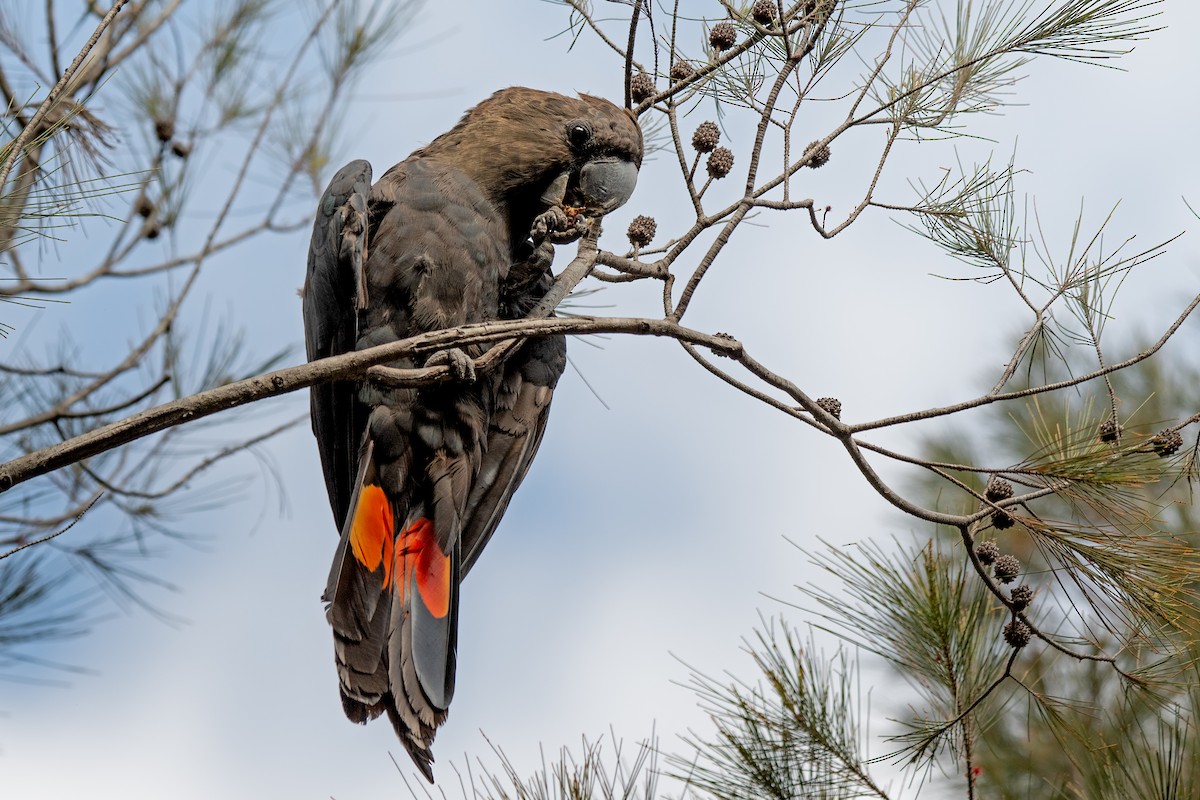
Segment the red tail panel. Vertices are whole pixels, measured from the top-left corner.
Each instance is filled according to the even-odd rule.
[[[385,590],[391,586],[393,574],[394,525],[392,508],[380,486],[368,484],[362,486],[355,507],[350,533],[350,543],[355,559],[373,573],[382,563],[384,571],[382,586]]]
[[[433,523],[428,518],[422,517],[415,521],[401,536],[400,547],[397,555],[403,558],[403,579],[396,588],[402,599],[406,587],[410,585],[410,577],[414,577],[420,600],[432,616],[439,619],[444,618],[449,612],[451,593],[452,567],[450,555],[443,553],[436,539]]]

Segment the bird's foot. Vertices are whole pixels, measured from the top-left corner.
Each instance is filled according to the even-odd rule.
[[[535,218],[530,234],[535,245],[539,245],[547,239],[556,244],[566,244],[577,240],[586,233],[591,219],[585,215],[583,207],[561,206],[553,206]]]
[[[501,286],[502,295],[510,296],[523,293],[550,269],[554,258],[554,245],[548,240],[535,247],[530,242],[526,241],[517,261],[510,268]]]
[[[552,206],[534,219],[530,234],[535,244],[540,244],[553,234],[573,226],[573,222],[561,206]]]
[[[469,355],[459,348],[451,348],[451,349],[439,351],[430,356],[424,365],[428,367],[443,365],[447,366],[455,380],[465,383],[473,383],[476,379],[476,375],[474,361]]]
[[[521,272],[540,274],[550,268],[554,260],[555,252],[553,244],[548,241],[542,241],[521,263]]]

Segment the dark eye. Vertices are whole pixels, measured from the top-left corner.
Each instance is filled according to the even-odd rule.
[[[586,145],[591,141],[592,135],[592,127],[585,121],[577,120],[568,123],[567,130],[568,138],[571,145],[576,148],[580,148]]]

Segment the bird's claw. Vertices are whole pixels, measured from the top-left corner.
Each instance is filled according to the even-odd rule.
[[[584,235],[587,231],[586,219],[582,216],[577,218],[575,226],[562,231],[550,232],[549,239],[552,243],[561,245],[571,243],[576,241]]]
[[[575,241],[586,232],[589,220],[583,213],[583,208],[552,206],[534,219],[530,235],[535,244],[539,244],[548,239],[555,244],[565,244]]]
[[[540,244],[552,234],[564,229],[570,225],[571,221],[562,206],[553,206],[535,218],[530,233],[531,237],[536,244]]]
[[[551,268],[555,252],[554,245],[549,241],[544,241],[535,247],[527,241],[524,245],[519,259],[510,268],[501,286],[502,294],[508,295],[525,292]]]
[[[554,259],[555,251],[553,244],[548,241],[543,241],[537,245],[521,263],[524,272],[540,274],[551,267]]]
[[[464,383],[473,383],[476,379],[475,365],[473,359],[461,349],[457,348],[450,349],[436,352],[427,359],[425,366],[429,367],[443,365],[447,366],[454,379]]]

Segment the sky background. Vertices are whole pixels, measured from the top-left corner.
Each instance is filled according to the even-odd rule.
[[[677,734],[709,729],[685,683],[690,669],[754,677],[742,643],[762,616],[780,615],[800,627],[814,618],[784,603],[803,601],[794,585],[826,581],[796,547],[929,535],[929,528],[900,516],[868,488],[835,444],[713,379],[669,341],[618,337],[574,343],[539,457],[462,594],[458,679],[452,714],[437,738],[435,771],[448,784],[467,754],[495,767],[486,738],[503,748],[523,775],[537,768],[540,753],[613,733],[632,744],[656,731],[665,750],[678,750]],[[407,795],[388,753],[413,774],[387,722],[355,727],[342,716],[321,596],[336,539],[311,435],[304,425],[270,446],[287,492],[283,511],[274,495],[238,501],[195,520],[214,539],[204,551],[173,547],[154,565],[182,588],[159,599],[188,623],[172,628],[138,612],[118,616],[56,654],[95,671],[64,688],[0,683],[0,797],[27,800],[58,798],[369,797]],[[954,402],[990,388],[1023,321],[1007,287],[939,279],[973,274],[876,210],[833,241],[821,241],[798,216],[769,215],[741,228],[696,295],[687,324],[740,337],[754,356],[814,396],[837,395],[849,422]],[[975,139],[899,144],[876,196],[887,202],[911,202],[910,181],[936,182],[942,168],[1016,154],[1019,195],[1033,195],[1053,249],[1062,254],[1081,203],[1093,227],[1118,200],[1112,240],[1136,233],[1144,247],[1196,225],[1181,197],[1200,201],[1200,165],[1194,146],[1200,115],[1189,84],[1200,71],[1200,9],[1185,0],[1167,0],[1160,21],[1167,26],[1120,63],[1125,72],[1040,59],[1028,67],[1005,114],[969,120]],[[374,67],[345,113],[342,160],[367,158],[377,173],[453,125],[464,110],[501,87],[519,85],[620,98],[622,72],[612,55],[584,38],[568,52],[567,12],[549,3],[432,2],[408,28],[395,54]],[[308,234],[259,242],[214,266],[207,295],[270,349],[302,343],[299,300]],[[1165,326],[1200,278],[1197,245],[1188,235],[1128,284],[1109,329],[1114,360],[1129,337]],[[623,252],[625,226],[636,213],[657,216],[660,242],[684,228],[673,159],[662,153],[644,166],[634,198],[608,221],[602,246]],[[843,212],[859,197],[882,133],[872,131],[835,144],[830,165],[805,175],[799,191]],[[659,283],[608,288],[591,298],[604,314],[655,314]],[[42,310],[42,335],[104,318],[83,296],[68,309]],[[268,403],[258,420],[264,425],[304,412],[308,400],[298,395]],[[910,448],[941,424],[873,435],[880,445]],[[817,139],[827,131],[819,106],[797,138]],[[750,135],[733,120],[730,147],[744,154]],[[686,136],[713,111],[703,105],[683,123]],[[877,708],[895,695],[887,682],[871,695]],[[882,464],[885,477],[903,482],[906,473]],[[254,475],[248,463],[226,474]],[[214,169],[232,169],[214,152]],[[1195,320],[1182,333],[1195,341]]]

